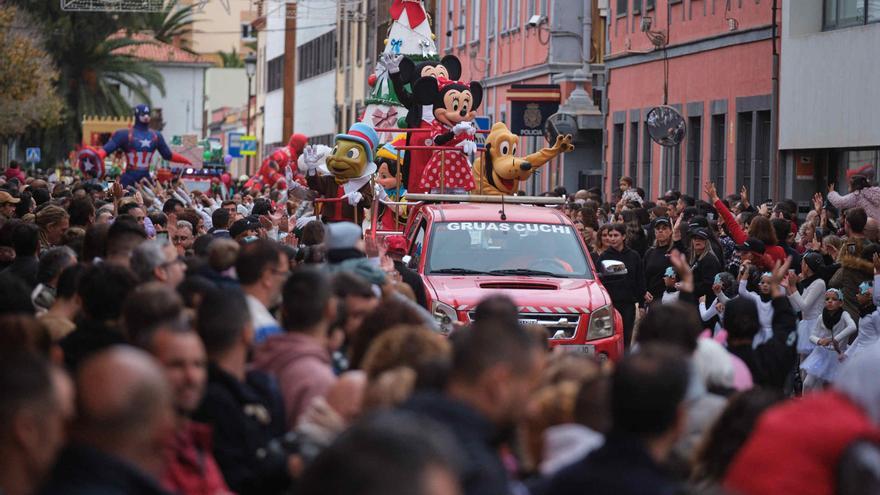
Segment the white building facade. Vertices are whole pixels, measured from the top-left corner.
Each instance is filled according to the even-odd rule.
[[[877,96],[880,85],[880,66],[877,62],[877,48],[880,44],[880,2],[873,0],[799,0],[782,2],[779,147],[782,159],[786,198],[793,198],[806,208],[813,192],[824,191],[828,183],[836,183],[838,191],[847,192],[849,174],[864,173],[876,181],[880,172],[880,126],[876,124],[880,109],[880,100]]]
[[[302,0],[298,2],[297,17],[297,46],[295,79],[294,132],[309,136],[310,142],[328,144],[332,142],[337,129],[335,116],[336,78],[334,71],[336,67],[336,19],[338,6],[336,0]]]

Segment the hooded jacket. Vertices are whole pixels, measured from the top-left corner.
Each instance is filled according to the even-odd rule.
[[[837,258],[841,266],[829,281],[829,287],[840,289],[844,296],[844,308],[855,321],[859,319],[859,309],[855,297],[858,292],[858,287],[860,283],[873,280],[873,262],[863,258],[861,253],[872,243],[864,238],[852,238],[843,243]]]
[[[331,364],[330,354],[318,339],[307,334],[296,332],[288,332],[271,336],[254,350],[254,368],[274,376],[278,382],[284,404],[287,428],[292,429],[296,426],[299,417],[316,397],[324,396],[336,380]]]

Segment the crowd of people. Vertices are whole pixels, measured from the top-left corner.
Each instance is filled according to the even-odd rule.
[[[352,222],[322,224],[308,199],[234,186],[224,197],[188,189],[181,180],[143,180],[129,187],[68,177],[29,175],[12,166],[0,180],[0,494],[17,495],[36,493],[456,495],[521,494],[693,494],[872,493],[880,488],[880,385],[878,228],[878,189],[857,175],[847,195],[818,195],[803,219],[792,202],[751,204],[746,190],[721,198],[709,182],[702,200],[672,191],[652,202],[624,176],[615,203],[604,203],[599,191],[577,191],[562,208],[579,229],[595,265],[611,259],[625,263],[627,273],[604,281],[622,321],[627,353],[616,364],[554,349],[544,328],[521,324],[516,304],[502,293],[486,297],[469,322],[446,336],[427,307],[422,279],[406,264],[407,240],[393,235],[377,243]]]

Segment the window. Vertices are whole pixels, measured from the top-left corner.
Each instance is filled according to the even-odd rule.
[[[241,37],[243,41],[252,41],[256,39],[256,32],[253,28],[250,23],[241,23]]]
[[[655,0],[645,0],[645,10],[648,11],[654,9],[655,4]]]
[[[510,0],[501,0],[502,9],[500,19],[500,31],[503,33],[508,30],[508,25],[510,10]]]
[[[710,180],[715,183],[719,196],[724,196],[725,186],[725,171],[726,143],[725,137],[726,121],[726,116],[722,114],[712,116],[711,121],[710,152]]]
[[[455,28],[458,34],[458,45],[460,46],[465,44],[467,31],[466,26],[467,9],[465,5],[465,0],[459,0],[459,6],[458,10],[459,14],[459,19],[458,24]],[[477,3],[476,1],[471,3]]]
[[[637,14],[641,13],[642,7],[642,0],[631,0],[633,1],[632,10],[633,14]]]
[[[650,137],[650,134],[646,125],[643,128],[643,139],[642,162],[641,187],[645,190],[646,199],[653,197],[652,194],[652,160],[653,142]]]
[[[757,182],[752,190],[755,192],[757,198],[766,199],[770,197],[770,185],[771,179],[770,172],[771,150],[770,145],[772,133],[771,120],[771,111],[756,111],[757,123],[755,141],[755,157],[753,174],[756,178]]]
[[[617,17],[627,16],[626,15],[628,11],[628,6],[629,0],[617,0],[617,8],[615,13]]]
[[[453,35],[454,31],[453,20],[453,8],[454,0],[447,0],[447,4],[448,8],[447,10],[446,29],[446,48],[448,49],[453,46]]]
[[[753,124],[751,111],[737,114],[737,120],[736,178],[735,183],[737,188],[744,185],[750,190],[752,202],[759,205],[758,201],[766,199],[755,195],[752,185],[752,144]]]
[[[537,0],[529,0],[527,11],[528,15],[531,16],[537,13]]]
[[[823,26],[826,30],[846,27],[880,21],[880,0],[824,0],[824,22]]]
[[[298,47],[298,80],[303,80],[308,79],[332,70],[336,65],[334,45],[335,47],[335,31],[331,31],[312,40]]]
[[[681,186],[681,144],[676,146],[663,148],[663,164],[665,181],[667,190],[679,191]]]
[[[837,163],[836,174],[834,172],[834,168],[829,168],[829,172],[828,181],[837,183],[837,189],[841,194],[845,194],[849,192],[849,185],[848,174],[859,172],[859,174],[877,177],[880,170],[880,148],[875,148],[871,149],[851,150],[842,150],[832,153],[832,160]]]
[[[481,0],[471,0],[471,28],[470,41],[473,42],[479,41],[480,37],[480,28],[481,6]]]
[[[282,54],[268,62],[267,79],[267,93],[282,88],[284,78],[283,75],[283,61],[284,57]]]
[[[517,29],[520,24],[521,10],[521,6],[522,0],[511,0],[511,16],[509,25],[511,30]]]
[[[497,8],[497,0],[487,0],[487,37],[492,38],[495,34],[496,30]]]
[[[696,197],[700,197],[700,181],[702,158],[702,121],[701,117],[692,117],[688,119],[687,155],[686,188],[687,194]]]
[[[538,1],[540,5],[540,13],[545,16],[549,15],[548,14],[548,5],[550,0],[538,0]]]
[[[610,183],[612,190],[616,191],[621,177],[623,176],[624,144],[625,137],[624,134],[624,124],[615,124],[613,130],[612,166],[612,179]]]
[[[629,156],[629,168],[628,175],[635,181],[638,176],[638,163],[639,141],[639,123],[637,122],[631,122],[630,127]]]

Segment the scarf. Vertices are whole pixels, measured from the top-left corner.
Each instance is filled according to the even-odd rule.
[[[861,319],[868,315],[873,313],[877,310],[877,306],[872,303],[867,304],[859,307],[859,313]]]
[[[842,308],[833,313],[829,312],[827,309],[823,309],[822,316],[822,320],[825,327],[833,334],[833,330],[836,325],[840,320],[843,313],[843,309]]]
[[[802,293],[816,280],[818,280],[822,278],[816,274],[811,276],[798,283],[797,290]]]

